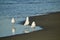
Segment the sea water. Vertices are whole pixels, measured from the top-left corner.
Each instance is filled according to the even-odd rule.
[[[28,0],[30,1],[26,0],[19,0],[21,1],[17,0],[6,0],[8,1],[4,0],[0,0],[0,37],[10,36],[14,34],[12,34],[11,30],[12,32],[12,27],[11,18],[14,17],[16,21],[16,23],[15,22],[14,26],[16,29],[16,33],[13,35],[17,34],[23,34],[25,32],[21,32],[24,30],[25,26],[20,24],[17,24],[19,22],[24,21],[27,16],[33,16],[40,15],[45,15],[47,11],[48,12],[53,12],[60,11],[60,0]],[[42,29],[38,27],[38,28],[35,29],[37,30],[42,30]],[[32,32],[31,29],[30,32]],[[29,25],[28,27],[30,27]],[[44,14],[42,14],[42,13],[43,13]]]

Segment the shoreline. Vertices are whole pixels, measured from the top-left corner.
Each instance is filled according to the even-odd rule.
[[[60,12],[51,12],[53,13],[49,13],[48,15],[43,15],[33,16],[29,17],[30,21],[30,23],[31,25],[32,21],[35,21],[37,25],[38,26],[42,26],[44,29],[43,30],[30,33],[26,34],[21,34],[23,35],[19,34],[14,36],[6,37],[2,37],[1,40],[13,40],[11,39],[18,40],[16,39],[21,40],[27,40],[25,39],[30,40],[60,40],[59,36],[60,38],[59,34],[60,36],[60,31],[59,33],[60,29]]]

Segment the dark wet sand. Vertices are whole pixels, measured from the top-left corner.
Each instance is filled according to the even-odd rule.
[[[52,13],[45,15],[39,16],[41,15],[37,16],[30,17],[30,25],[32,21],[35,21],[38,26],[42,26],[44,29],[40,31],[34,32],[27,34],[18,35],[7,37],[0,38],[0,40],[60,40],[60,12],[52,12]]]

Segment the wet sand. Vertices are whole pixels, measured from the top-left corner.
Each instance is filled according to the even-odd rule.
[[[30,17],[30,25],[32,21],[35,21],[37,25],[38,26],[42,26],[44,29],[40,31],[30,33],[26,34],[18,35],[7,37],[0,38],[0,40],[60,40],[60,12],[52,12],[52,13],[45,15],[43,15],[39,16],[41,15],[35,16]]]

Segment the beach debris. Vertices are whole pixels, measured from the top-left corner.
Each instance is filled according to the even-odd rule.
[[[34,20],[31,25],[32,30],[34,31],[36,26],[36,24]]]
[[[24,24],[25,26],[29,25],[29,17],[26,17],[26,20]]]
[[[12,32],[14,35],[16,30],[15,27],[12,27]]]
[[[13,18],[12,17],[11,23],[15,24],[13,23],[15,23],[15,19]]]

